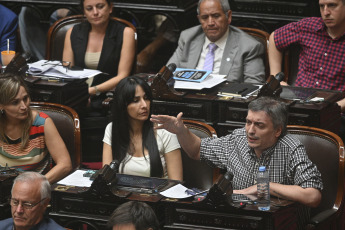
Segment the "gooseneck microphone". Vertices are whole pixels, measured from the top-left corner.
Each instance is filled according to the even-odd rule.
[[[281,92],[282,92],[282,87],[281,89],[280,83],[285,77],[284,73],[282,72],[280,72],[275,75],[276,76],[270,75],[266,82],[261,88],[259,92],[257,97],[265,96],[274,97],[279,97]]]
[[[173,74],[177,67],[175,63],[171,63],[167,66],[163,66],[159,72],[154,76],[152,82],[151,87],[154,98],[162,98],[177,99],[181,99],[180,96],[186,94],[182,92],[178,92],[174,89],[174,85],[175,81],[173,77]]]
[[[119,166],[120,164],[118,160],[115,160],[111,162],[109,166],[109,167],[117,173],[118,173],[119,169]]]
[[[286,75],[282,72],[280,72],[276,74],[275,77],[276,80],[280,82],[279,83],[284,80],[285,76]]]
[[[156,77],[160,77],[167,82],[172,78],[173,74],[174,70],[175,71],[177,67],[175,63],[171,63],[167,66],[163,66],[159,72],[157,73]]]
[[[166,67],[172,72],[174,72],[175,71],[177,67],[175,63],[171,63]]]

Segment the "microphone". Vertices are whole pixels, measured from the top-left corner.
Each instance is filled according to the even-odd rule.
[[[233,185],[232,187],[233,174],[230,172],[226,172],[225,174],[220,176],[216,183],[210,188],[208,193],[204,201],[202,202],[210,204],[213,206],[219,206],[223,205],[227,203],[227,204],[231,205],[232,203]]]
[[[172,72],[174,72],[175,71],[177,67],[175,63],[171,63],[166,67]]]
[[[182,96],[186,93],[178,92],[174,89],[174,85],[175,81],[173,77],[173,73],[176,69],[177,67],[175,63],[171,63],[167,66],[163,66],[161,69],[153,78],[151,86],[152,92],[154,98],[162,98],[177,99],[181,99],[180,96]]]
[[[227,171],[223,176],[221,176],[217,183],[217,185],[222,192],[228,196],[232,194],[233,192],[232,182],[233,178],[233,174],[231,172]]]
[[[160,77],[161,78],[167,82],[168,82],[173,75],[173,73],[176,69],[177,67],[175,63],[171,63],[167,66],[163,66],[159,72],[157,73],[156,77]]]
[[[111,162],[109,166],[109,167],[117,173],[118,173],[119,168],[119,164],[120,165],[118,160],[115,160]]]
[[[21,76],[25,76],[26,71],[28,70],[28,66],[27,63],[30,58],[30,55],[27,53],[22,53],[24,54],[18,53],[16,53],[14,57],[11,61],[7,66],[4,72],[6,73],[10,73],[15,74]]]
[[[279,83],[285,78],[285,74],[282,72],[277,73],[275,76],[275,80],[276,78],[279,82]]]
[[[279,97],[279,96],[282,91],[282,87],[281,89],[280,83],[285,77],[284,73],[282,72],[280,72],[275,75],[276,76],[270,75],[266,82],[261,88],[259,92],[257,97],[265,96],[274,97]]]

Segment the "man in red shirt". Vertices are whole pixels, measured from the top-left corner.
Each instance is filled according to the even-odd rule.
[[[319,0],[321,18],[315,17],[302,19],[298,22],[294,22],[278,29],[271,34],[269,42],[269,54],[270,72],[274,75],[281,71],[281,65],[283,56],[282,52],[291,45],[296,44],[300,46],[301,50],[299,58],[299,63],[298,72],[295,84],[296,86],[316,88],[345,91],[345,0]],[[345,112],[345,98],[337,102],[341,108],[342,112]],[[288,83],[282,82],[283,85]]]

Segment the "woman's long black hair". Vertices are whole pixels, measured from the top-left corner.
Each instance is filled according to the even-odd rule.
[[[151,117],[152,97],[152,93],[149,85],[141,78],[133,76],[129,76],[121,80],[116,87],[114,95],[112,113],[113,118],[112,119],[113,124],[112,127],[112,149],[113,159],[123,163],[124,160],[129,149],[130,141],[130,131],[129,116],[127,111],[127,107],[134,99],[137,86],[141,87],[150,101],[150,107],[149,118]],[[163,169],[161,160],[153,127],[153,123],[148,118],[144,123],[142,133],[142,148],[144,157],[144,148],[148,150],[150,158],[150,177],[163,177]]]

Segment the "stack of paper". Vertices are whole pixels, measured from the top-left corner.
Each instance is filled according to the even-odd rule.
[[[82,70],[72,70],[63,66],[62,65],[60,61],[54,61],[40,60],[40,61],[31,64],[27,64],[30,66],[29,67],[28,73],[32,75],[40,75],[52,77],[67,78],[74,78],[78,79],[85,78],[89,78],[101,73],[103,73],[101,71],[97,70],[86,69]]]

